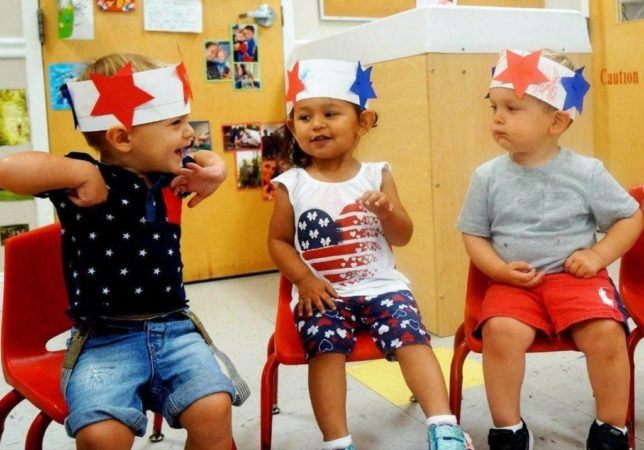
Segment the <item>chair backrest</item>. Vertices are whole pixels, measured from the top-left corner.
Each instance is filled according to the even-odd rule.
[[[6,368],[11,361],[18,358],[32,357],[45,354],[47,341],[70,328],[73,323],[65,313],[68,306],[68,300],[62,266],[61,229],[57,223],[25,233],[7,240],[5,248],[5,271],[1,339],[1,353],[5,378],[8,374]]]
[[[470,262],[465,305],[464,331],[467,344],[470,349],[475,352],[481,353],[482,349],[482,342],[480,336],[473,334],[477,324],[477,319],[481,310],[486,291],[491,280],[473,264]],[[553,343],[539,332],[528,352],[543,352],[559,350],[578,350],[571,339],[565,337]]]
[[[629,314],[639,327],[644,327],[644,231],[630,250],[622,257],[620,266],[619,289],[625,306]],[[644,186],[637,186],[630,189],[631,195],[641,204],[644,200]]]

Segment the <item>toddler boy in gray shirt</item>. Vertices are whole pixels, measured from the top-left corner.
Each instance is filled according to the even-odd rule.
[[[508,152],[484,164],[475,171],[458,223],[466,249],[473,263],[492,280],[484,299],[477,329],[483,340],[483,362],[486,390],[494,424],[488,435],[490,449],[532,449],[532,436],[520,415],[520,394],[525,368],[525,354],[538,332],[555,339],[565,334],[587,357],[588,370],[596,401],[597,419],[591,426],[587,440],[587,449],[628,449],[628,434],[625,424],[628,403],[629,367],[624,330],[624,319],[618,297],[605,269],[631,247],[642,230],[643,222],[639,205],[619,185],[598,160],[578,155],[557,145],[559,139],[583,107],[583,97],[590,86],[566,56],[546,51],[525,52],[508,50],[503,52],[495,68],[489,94],[492,111],[490,130],[494,140]],[[599,243],[595,237],[596,228],[607,233]]]

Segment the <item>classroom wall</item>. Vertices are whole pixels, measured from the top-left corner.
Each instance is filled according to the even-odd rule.
[[[88,41],[58,39],[56,1],[41,2],[45,18],[45,39],[44,50],[45,72],[51,62],[71,62],[92,60],[110,52],[124,51],[148,54],[167,62],[179,61],[178,45],[181,49],[188,71],[194,95],[192,106],[191,120],[210,120],[213,149],[223,155],[229,169],[229,177],[216,193],[194,209],[188,209],[184,203],[182,249],[185,281],[192,281],[265,271],[275,269],[266,250],[267,226],[274,202],[263,200],[260,189],[237,190],[235,179],[235,165],[234,152],[222,152],[222,125],[254,121],[269,122],[283,121],[285,117],[284,103],[283,52],[279,0],[267,1],[279,14],[272,28],[260,28],[259,43],[262,87],[261,91],[235,91],[230,83],[206,83],[203,55],[205,39],[226,39],[230,33],[230,25],[237,22],[252,22],[252,19],[238,19],[239,14],[254,10],[258,5],[257,0],[220,0],[215,3],[204,1],[203,34],[187,33],[147,32],[143,30],[143,14],[144,2],[138,1],[135,11],[128,13],[106,13],[95,10],[95,39]],[[75,149],[90,151],[80,133],[74,131],[71,111],[53,111],[48,107],[51,153],[61,155]]]
[[[644,128],[642,122],[644,115],[644,46],[644,20],[621,23],[617,22],[617,1],[591,0],[590,7],[590,32],[593,49],[593,70],[591,82],[591,89],[595,106],[595,124],[594,131],[596,154],[606,165],[611,172],[624,187],[628,187],[644,183]],[[619,84],[608,84],[616,78]]]

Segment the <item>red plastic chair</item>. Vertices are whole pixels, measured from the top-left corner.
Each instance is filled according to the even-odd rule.
[[[261,384],[261,450],[267,450],[271,449],[273,414],[279,414],[279,409],[277,405],[278,385],[278,368],[280,364],[289,365],[297,365],[306,364],[305,352],[295,325],[293,313],[290,306],[292,285],[283,275],[280,280],[277,314],[275,330],[268,343],[267,353],[268,357],[263,370]],[[360,332],[357,341],[348,361],[352,362],[384,358],[367,332]]]
[[[62,424],[69,413],[60,389],[60,377],[64,354],[63,350],[51,352],[46,349],[47,341],[71,328],[72,322],[65,313],[68,303],[62,265],[61,230],[59,223],[28,232],[7,240],[5,244],[5,271],[1,339],[1,351],[2,365],[5,381],[14,388],[0,400],[0,439],[4,430],[5,420],[13,408],[25,398],[41,411],[30,426],[25,443],[25,450],[41,450],[45,431],[52,420]],[[162,415],[155,414],[153,434],[149,438],[156,443],[164,438],[161,433]]]
[[[630,362],[631,377],[630,394],[627,425],[630,431],[631,447],[635,449],[635,440],[634,391],[635,387],[634,366],[635,359],[634,354],[637,345],[644,335],[644,234],[643,232],[633,247],[622,257],[620,265],[619,288],[622,298],[628,312],[637,326],[630,333],[627,343]],[[641,204],[644,200],[644,186],[638,186],[630,190],[631,195]]]
[[[464,322],[456,332],[454,340],[454,352],[451,363],[450,382],[450,408],[460,422],[460,417],[462,397],[463,365],[467,356],[470,351],[482,353],[482,340],[472,334],[477,323],[477,319],[490,279],[470,262],[465,305],[465,315]],[[578,351],[572,339],[563,339],[558,342],[551,342],[538,333],[536,339],[527,352]],[[640,237],[639,267],[633,266],[633,277],[638,281],[635,286],[639,286],[640,297],[644,297],[644,281],[641,274],[644,267],[644,238]],[[627,421],[631,443],[631,448],[635,449],[634,444],[635,438],[633,404],[633,376],[631,371],[631,391]],[[628,337],[628,341],[631,369],[633,371],[633,351],[640,338],[633,338],[632,332]],[[635,323],[644,324],[644,305],[640,305],[639,317],[641,321]],[[628,312],[634,317],[638,315],[636,310],[631,311],[625,300]],[[620,287],[622,284],[622,275],[620,275]],[[631,302],[638,298],[632,296]]]

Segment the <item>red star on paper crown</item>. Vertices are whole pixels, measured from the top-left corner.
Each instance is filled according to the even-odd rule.
[[[111,77],[109,77],[91,72],[90,77],[99,93],[97,101],[92,110],[91,115],[96,116],[111,114],[115,116],[127,129],[131,129],[133,118],[135,108],[155,98],[148,93],[134,85],[132,66],[130,62]]]
[[[188,101],[193,99],[193,96],[186,68],[182,60],[182,62],[176,66],[177,75],[178,75],[181,81],[183,86],[183,90],[184,102],[188,104]]]
[[[294,64],[292,71],[287,71],[288,81],[288,90],[285,99],[287,103],[291,101],[294,107],[296,100],[297,94],[305,89],[303,82],[299,78],[299,61]]]
[[[539,59],[541,55],[541,51],[536,51],[523,57],[520,55],[508,50],[507,53],[507,68],[502,72],[493,78],[496,80],[507,83],[512,83],[515,91],[518,98],[522,98],[527,88],[531,84],[538,84],[550,80],[538,68]]]

